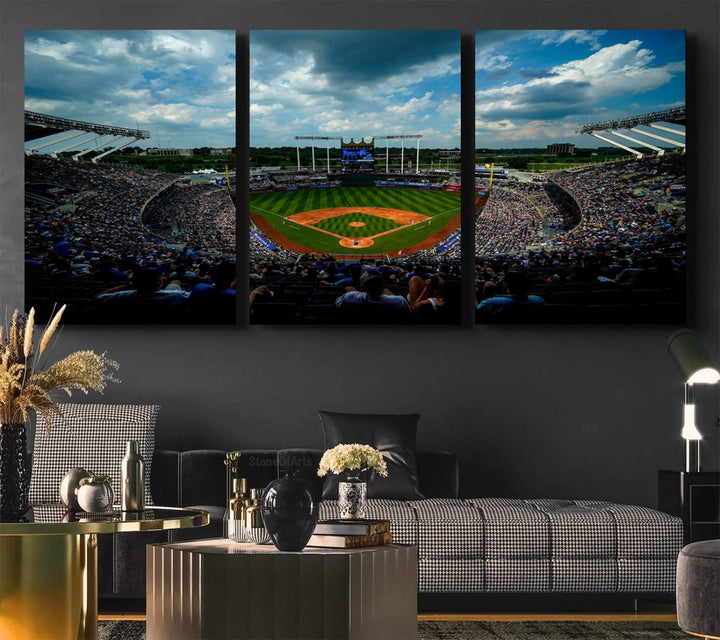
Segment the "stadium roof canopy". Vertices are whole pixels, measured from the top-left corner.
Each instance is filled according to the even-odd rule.
[[[671,146],[677,147],[685,151],[685,133],[686,111],[685,106],[639,115],[591,123],[582,126],[575,132],[589,134],[612,145],[625,150],[633,154],[638,158],[644,157],[642,153],[635,148],[628,147],[616,139],[618,137],[633,143],[638,147],[647,148],[659,155],[664,155],[664,149],[650,143],[647,139],[657,140]],[[634,133],[633,137],[618,130],[628,130]],[[680,126],[672,128],[662,123],[669,123]],[[652,131],[652,129],[665,132],[661,135]]]
[[[630,129],[634,126],[650,124],[654,122],[667,122],[675,124],[685,124],[686,118],[686,107],[682,106],[662,111],[654,112],[637,116],[633,116],[587,124],[578,129],[578,133],[591,133],[592,131],[618,129]]]
[[[48,138],[60,134],[68,134],[26,149],[26,154],[30,155],[41,149],[56,146],[67,141],[74,140],[70,145],[53,151],[51,155],[56,158],[58,153],[72,149],[78,149],[94,141],[96,142],[95,148],[99,148],[101,144],[107,146],[125,138],[130,138],[130,140],[114,146],[109,150],[93,158],[93,162],[107,155],[139,140],[150,138],[150,131],[131,129],[62,118],[30,111],[25,111],[24,117],[25,123],[25,142]],[[80,156],[93,149],[89,148],[74,155],[73,159],[78,160]],[[109,140],[99,141],[109,136],[113,137]]]

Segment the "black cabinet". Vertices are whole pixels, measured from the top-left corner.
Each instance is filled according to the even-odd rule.
[[[697,541],[720,538],[720,472],[691,472],[660,470],[658,478],[658,506],[659,510],[682,518],[684,525],[684,544]]]

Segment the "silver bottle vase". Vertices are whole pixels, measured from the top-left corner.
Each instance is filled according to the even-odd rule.
[[[144,461],[142,457],[139,453],[139,446],[136,440],[127,441],[126,450],[126,454],[122,460],[121,471],[121,483],[122,487],[121,500],[121,511],[141,511],[145,509],[144,496],[145,491],[144,482]]]

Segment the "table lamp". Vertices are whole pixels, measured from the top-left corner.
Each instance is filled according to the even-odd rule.
[[[696,424],[695,411],[694,388],[696,384],[718,384],[720,380],[720,373],[713,365],[710,357],[703,347],[695,333],[687,329],[682,329],[672,335],[668,343],[668,350],[682,374],[684,381],[685,396],[684,403],[684,419],[682,431],[682,436],[685,441],[685,471],[700,471],[701,467],[700,452],[700,443],[702,436]]]

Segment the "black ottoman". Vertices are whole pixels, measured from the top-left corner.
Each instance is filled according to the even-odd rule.
[[[678,624],[683,631],[695,635],[708,638],[720,638],[720,539],[690,543],[682,549],[678,557],[676,597]]]

